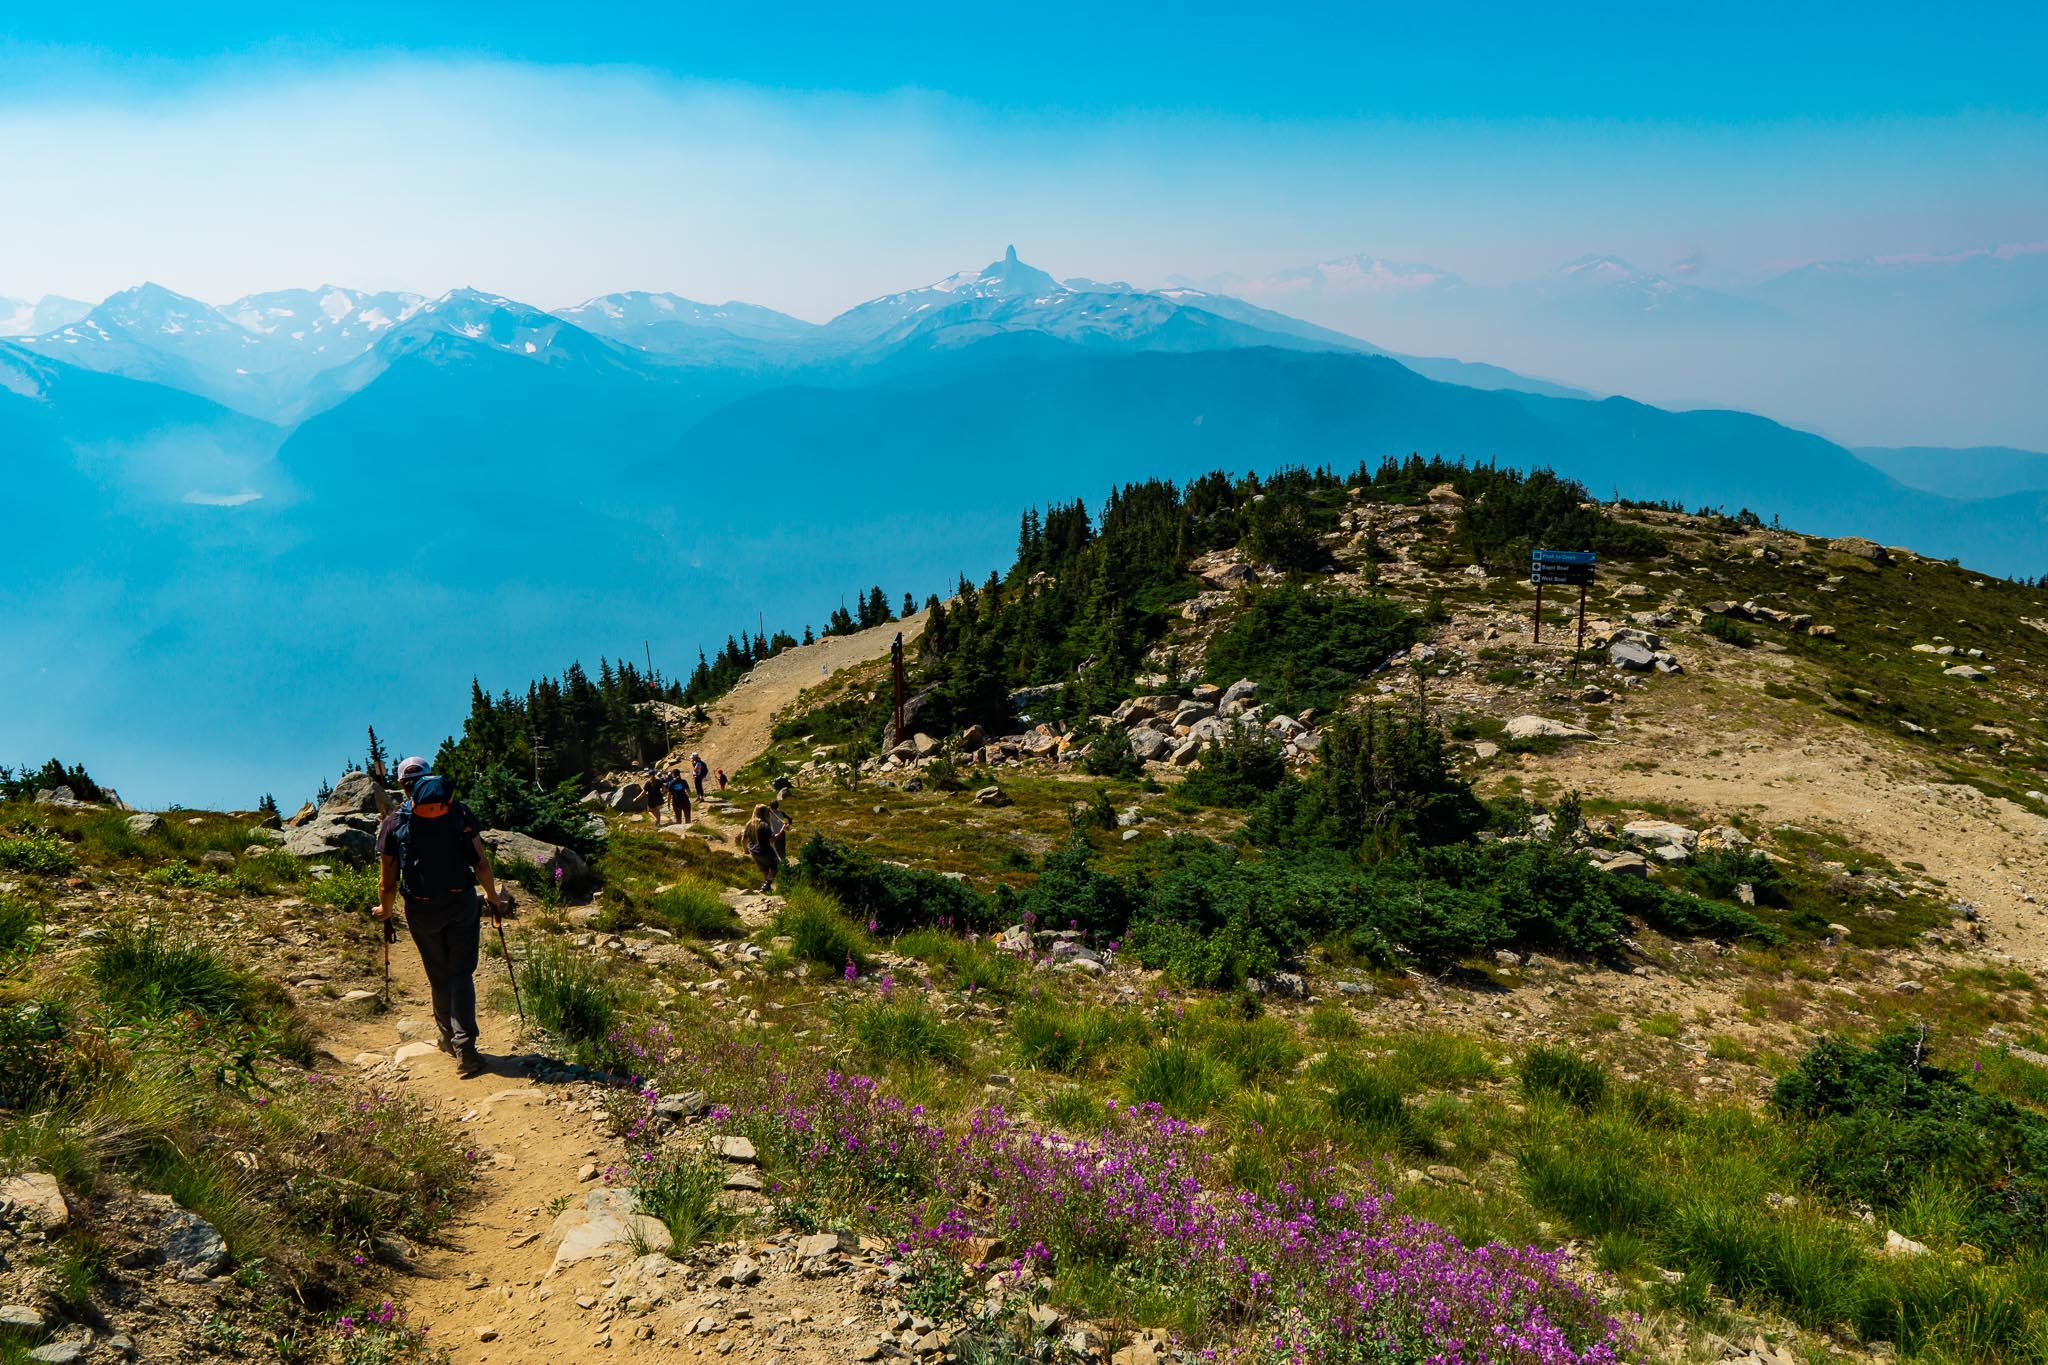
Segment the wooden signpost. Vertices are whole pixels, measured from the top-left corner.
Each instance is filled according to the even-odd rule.
[[[1533,628],[1533,641],[1540,643],[1543,588],[1547,585],[1564,586],[1576,585],[1580,588],[1577,643],[1573,659],[1572,678],[1576,680],[1578,656],[1584,649],[1587,591],[1595,576],[1597,557],[1592,551],[1564,551],[1537,549],[1532,551],[1530,581],[1537,589]]]

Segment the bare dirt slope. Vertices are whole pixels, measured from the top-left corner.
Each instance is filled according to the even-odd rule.
[[[927,615],[922,613],[847,636],[830,637],[783,652],[757,666],[731,692],[710,706],[711,722],[706,730],[686,741],[670,761],[700,751],[709,767],[732,773],[768,749],[774,719],[808,689],[843,669],[887,657],[895,635],[900,631],[909,646],[922,634]]]

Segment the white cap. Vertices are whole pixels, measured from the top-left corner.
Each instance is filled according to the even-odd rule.
[[[421,756],[409,756],[400,761],[396,775],[400,782],[423,775],[429,771],[427,761]]]

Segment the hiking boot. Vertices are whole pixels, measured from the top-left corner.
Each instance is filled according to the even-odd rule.
[[[486,1071],[486,1063],[473,1044],[466,1044],[456,1050],[457,1069],[459,1075],[465,1078],[473,1077]]]
[[[456,1053],[456,1049],[449,1035],[442,1034],[438,1037],[436,1047],[445,1054],[453,1057]]]

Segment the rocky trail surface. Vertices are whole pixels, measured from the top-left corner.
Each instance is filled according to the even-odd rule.
[[[933,1325],[911,1320],[886,1298],[885,1246],[828,1232],[806,1235],[758,1217],[770,1208],[746,1151],[724,1152],[731,1167],[726,1200],[748,1231],[740,1240],[688,1249],[670,1247],[667,1229],[635,1212],[623,1178],[634,1154],[606,1123],[606,1093],[621,1085],[530,1051],[517,1016],[479,1006],[487,1071],[467,1079],[436,1049],[425,974],[403,934],[392,952],[393,1011],[330,1039],[327,1050],[372,1083],[419,1099],[466,1134],[480,1174],[476,1200],[440,1246],[420,1250],[402,1292],[411,1316],[455,1362],[548,1365],[598,1349],[625,1360],[706,1357],[800,1365],[911,1355]],[[677,752],[701,751],[710,767],[734,772],[767,748],[776,714],[838,670],[886,657],[897,631],[915,642],[926,618],[919,616],[795,648],[763,663],[712,709],[711,727]],[[662,1098],[663,1120],[686,1125],[707,1107],[703,1094]],[[774,898],[734,893],[730,901],[749,926],[766,922],[779,903]],[[479,965],[480,997],[493,993],[505,967],[488,956]]]
[[[330,1040],[329,1051],[374,1086],[418,1099],[464,1133],[479,1170],[475,1201],[438,1246],[417,1249],[399,1290],[411,1320],[456,1362],[548,1365],[599,1350],[620,1359],[717,1358],[795,1365],[873,1359],[896,1354],[893,1318],[906,1316],[886,1302],[885,1247],[837,1234],[775,1229],[746,1143],[706,1138],[729,1165],[727,1205],[742,1218],[739,1239],[691,1248],[672,1248],[666,1227],[635,1213],[623,1177],[634,1153],[608,1131],[604,1098],[621,1084],[529,1051],[516,1016],[485,1009],[480,1017],[489,1069],[466,1079],[434,1045],[425,977],[403,936],[393,953],[393,1010]],[[664,1098],[659,1111],[687,1143],[708,1101],[695,1094]],[[742,913],[756,918],[770,910],[758,897],[735,898]],[[479,984],[488,988],[504,966],[488,958],[480,964]]]

